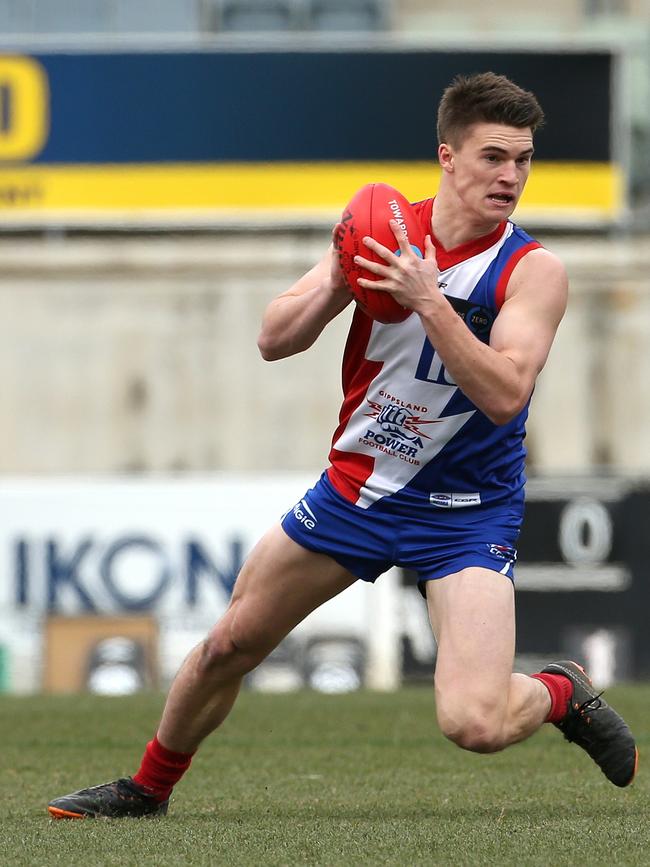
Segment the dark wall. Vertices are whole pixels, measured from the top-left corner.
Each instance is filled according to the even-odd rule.
[[[490,70],[505,74],[536,93],[547,115],[547,127],[537,135],[538,159],[606,161],[611,158],[609,133],[611,109],[610,76],[613,58],[608,54],[392,52],[321,52],[287,53],[275,52],[144,53],[114,54],[33,54],[46,70],[51,96],[50,136],[35,163],[87,163],[236,161],[429,160],[436,150],[435,111],[442,90],[456,74]],[[12,109],[5,99],[4,114]]]
[[[636,484],[626,480],[606,479],[599,480],[588,479],[558,479],[541,491],[532,483],[526,499],[526,514],[518,545],[518,558],[515,573],[517,628],[517,654],[532,659],[574,658],[588,666],[588,643],[596,639],[605,653],[611,656],[610,663],[617,679],[650,679],[650,482]],[[430,679],[434,659],[416,659],[409,639],[404,638],[404,675],[407,680]],[[416,574],[404,571],[404,586],[413,587]]]
[[[619,645],[620,665],[625,676],[650,678],[650,485],[632,486],[615,497],[596,490],[592,496],[572,495],[569,485],[564,495],[553,500],[529,498],[523,527],[518,546],[520,566],[546,567],[556,574],[554,587],[527,589],[524,585],[517,594],[517,645],[520,653],[544,653],[561,647],[568,653],[579,648],[580,637],[601,629],[610,631]]]

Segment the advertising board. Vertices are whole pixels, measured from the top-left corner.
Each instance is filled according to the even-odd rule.
[[[32,692],[43,685],[43,633],[49,620],[79,619],[86,630],[93,619],[132,617],[156,622],[161,683],[168,682],[189,650],[200,641],[227,606],[235,578],[248,552],[267,528],[298,502],[314,478],[288,475],[253,477],[225,475],[192,479],[129,480],[125,479],[5,480],[0,493],[0,654],[3,687]],[[518,546],[516,585],[518,663],[533,668],[545,659],[576,655],[590,666],[603,686],[615,680],[650,677],[650,642],[648,636],[650,537],[650,486],[628,479],[571,478],[529,482],[526,518]],[[360,685],[393,689],[403,680],[430,681],[436,653],[424,603],[411,573],[393,568],[372,586],[360,581],[313,613],[298,627],[256,679],[269,681],[272,669],[276,683],[305,685],[316,660],[346,658]]]
[[[516,218],[544,224],[599,224],[617,221],[625,207],[625,186],[620,143],[626,136],[614,102],[616,57],[609,51],[446,51],[396,47],[300,51],[266,45],[258,50],[228,48],[191,52],[168,51],[114,52],[73,51],[0,56],[0,224],[52,222],[130,224],[213,222],[229,225],[254,221],[331,221],[358,187],[370,181],[386,181],[415,201],[434,194],[437,184],[435,112],[442,91],[456,74],[490,69],[507,75],[538,95],[548,120],[537,136],[535,166]],[[390,104],[399,80],[399,122]]]
[[[298,501],[315,479],[301,476],[242,477],[226,475],[188,480],[133,481],[126,479],[4,480],[0,494],[0,645],[8,648],[11,688],[27,691],[39,688],[42,681],[42,633],[47,617],[85,617],[153,616],[158,623],[160,666],[163,683],[171,678],[189,649],[198,643],[225,610],[243,559],[262,534]],[[387,575],[378,593],[361,581],[311,614],[294,632],[295,653],[301,653],[301,644],[312,639],[354,641],[363,646],[365,681],[383,689],[396,683],[395,642],[389,640],[394,608],[390,599],[396,576]]]

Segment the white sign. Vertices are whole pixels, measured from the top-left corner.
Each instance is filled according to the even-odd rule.
[[[237,574],[250,549],[269,527],[300,499],[316,478],[286,475],[248,477],[225,475],[179,480],[79,479],[5,481],[0,492],[0,641],[14,642],[18,628],[26,641],[24,624],[38,622],[48,615],[151,613],[157,617],[164,632],[188,633],[188,643],[196,640],[197,629],[206,631],[225,610]],[[298,629],[299,633],[356,637],[367,641],[385,604],[384,594],[361,580],[312,614]],[[382,577],[386,599],[393,599],[395,576]]]

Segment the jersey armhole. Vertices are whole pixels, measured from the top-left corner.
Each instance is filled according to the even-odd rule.
[[[498,312],[503,305],[509,280],[518,262],[531,250],[543,247],[538,241],[531,241],[521,247],[512,254],[504,268],[498,280],[495,290],[495,305]]]

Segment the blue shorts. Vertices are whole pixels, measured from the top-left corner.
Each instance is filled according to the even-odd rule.
[[[331,557],[358,578],[373,583],[379,575],[396,565],[416,572],[421,590],[424,582],[437,579],[469,567],[482,567],[501,573],[514,581],[515,546],[522,519],[521,510],[505,505],[493,505],[455,509],[423,508],[421,516],[401,515],[387,510],[359,508],[338,493],[325,474],[282,519],[282,526],[288,536],[305,548]]]

